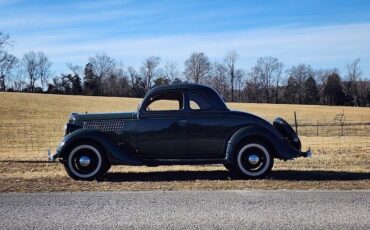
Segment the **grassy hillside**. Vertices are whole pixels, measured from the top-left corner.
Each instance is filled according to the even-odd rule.
[[[68,115],[72,112],[102,112],[125,111],[135,111],[141,99],[131,98],[105,97],[75,96],[14,93],[6,93],[0,92],[0,121],[5,123],[12,122],[19,122],[23,123],[34,122],[65,122]],[[228,103],[229,109],[239,110],[256,114],[270,120],[278,116],[280,116],[290,121],[293,121],[293,112],[296,111],[299,120],[310,122],[328,122],[333,120],[337,114],[344,113],[346,121],[351,122],[370,121],[370,108],[311,105],[270,104],[242,103]]]

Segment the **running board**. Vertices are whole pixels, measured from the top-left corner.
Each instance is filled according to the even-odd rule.
[[[144,159],[143,162],[147,165],[190,165],[209,164],[221,164],[225,162],[225,159],[223,158],[219,159]]]

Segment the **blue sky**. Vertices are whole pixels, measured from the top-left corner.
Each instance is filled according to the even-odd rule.
[[[360,65],[366,78],[370,76],[370,0],[332,1],[307,0],[297,1],[290,0],[282,1],[214,1],[171,1],[167,0],[153,1],[117,1],[113,0],[101,1],[40,1],[0,0],[0,30],[10,34],[16,45],[9,51],[19,57],[31,50],[44,52],[50,57],[56,74],[66,71],[65,62],[71,62],[82,65],[86,64],[88,57],[101,51],[121,61],[126,66],[139,66],[144,58],[152,55],[161,56],[163,64],[169,61],[176,61],[181,69],[185,59],[194,51],[203,51],[213,60],[221,61],[226,52],[235,48],[240,54],[239,67],[249,70],[259,56],[275,56],[285,63],[285,68],[302,63],[310,64],[315,68],[338,68],[344,76],[346,64],[357,58],[361,59]]]

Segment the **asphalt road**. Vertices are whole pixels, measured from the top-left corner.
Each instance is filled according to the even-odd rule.
[[[68,229],[82,228],[97,229],[117,228],[154,229],[250,229],[370,229],[370,191],[255,191],[200,191],[166,192],[157,191],[149,192],[90,192],[68,193],[0,194],[0,229],[22,229],[26,228],[47,229],[61,228]]]

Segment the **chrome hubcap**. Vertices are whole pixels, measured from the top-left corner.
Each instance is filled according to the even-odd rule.
[[[79,164],[83,167],[86,167],[90,165],[90,158],[86,156],[82,156],[79,160]]]
[[[253,165],[257,165],[258,164],[260,160],[258,156],[254,154],[250,155],[248,158],[248,162]]]

